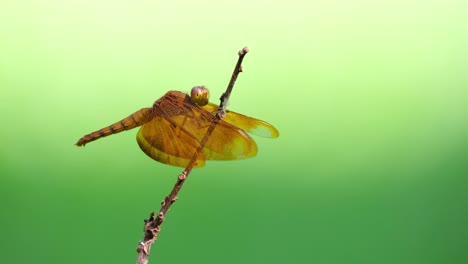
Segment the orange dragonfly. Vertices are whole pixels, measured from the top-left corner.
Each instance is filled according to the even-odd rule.
[[[177,91],[169,91],[154,103],[153,107],[143,108],[118,122],[82,137],[75,145],[82,146],[97,139],[141,126],[137,136],[137,141],[142,151],[154,160],[166,164],[181,167],[186,167],[196,150],[200,146],[200,142],[214,119],[218,106],[212,103],[208,103],[209,97],[209,90],[203,86],[194,86],[190,95]],[[257,154],[257,144],[246,132],[263,137],[274,138],[279,136],[278,130],[269,123],[227,110],[225,118],[218,123],[204,146],[203,151],[198,155],[196,167],[203,167],[206,160],[233,160],[250,158]]]

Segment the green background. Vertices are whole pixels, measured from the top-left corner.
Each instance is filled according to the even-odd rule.
[[[29,1],[3,1],[0,5],[0,94],[1,98],[0,263],[135,263],[137,242],[142,238],[143,221],[171,189],[181,169],[156,163],[141,152],[135,141],[136,130],[115,135],[77,149],[73,144],[83,135],[115,122],[141,108],[149,106],[168,90],[188,91],[194,85],[207,85],[215,102],[227,85],[240,49],[246,45],[251,49],[233,92],[229,109],[273,123],[281,133],[277,140],[258,138],[259,155],[249,161],[209,162],[205,168],[194,170],[181,192],[179,200],[168,213],[159,238],[152,250],[151,263],[468,263],[468,73],[468,5],[466,1],[228,1],[93,1],[33,0]]]

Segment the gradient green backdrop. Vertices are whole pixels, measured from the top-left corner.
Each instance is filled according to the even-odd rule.
[[[118,120],[143,107],[149,106],[169,89],[188,91],[194,85],[207,85],[215,101],[226,87],[240,48],[246,45],[251,48],[231,98],[230,109],[271,122],[280,130],[280,137],[275,140],[257,138],[259,153],[255,159],[230,162],[209,162],[207,167],[193,171],[181,192],[179,200],[169,212],[158,241],[152,249],[151,263],[468,263],[468,55],[468,5],[466,1],[235,1],[157,1],[34,0],[30,1],[3,1],[0,5],[0,92],[1,100],[0,263],[135,263],[135,248],[142,235],[143,221],[170,190],[180,169],[156,163],[144,155],[135,142],[136,130],[109,137],[78,149],[73,145],[81,136]]]

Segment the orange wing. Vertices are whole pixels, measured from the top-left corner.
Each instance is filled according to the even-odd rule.
[[[155,116],[152,120],[141,127],[137,135],[137,141],[142,151],[154,160],[170,165],[182,167],[186,167],[200,144],[198,140],[184,130],[179,126],[175,126],[161,116]],[[199,153],[196,167],[203,167],[205,158],[204,153]]]
[[[143,125],[138,132],[137,139],[141,149],[149,156],[157,161],[174,166],[186,167],[194,154],[215,116],[205,110],[198,107],[185,100],[176,100],[174,101],[164,101],[164,106],[154,113],[155,115],[151,121]],[[255,156],[257,152],[257,146],[254,140],[241,129],[221,120],[215,128],[204,147],[203,153],[199,153],[198,159],[196,167],[203,167],[205,159],[212,160],[228,160],[249,158]]]
[[[271,138],[278,138],[279,134],[278,130],[270,124],[264,121],[260,120],[250,117],[231,111],[227,110],[226,113],[226,117],[222,120],[233,125],[236,127],[240,128],[245,131],[254,135]],[[210,103],[202,107],[202,108],[212,113],[216,113],[218,106],[212,103]]]

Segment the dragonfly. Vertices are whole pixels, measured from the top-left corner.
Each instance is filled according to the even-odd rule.
[[[104,137],[141,126],[137,134],[137,141],[142,151],[151,158],[162,163],[179,167],[186,167],[197,150],[201,145],[201,141],[215,117],[218,107],[217,105],[209,102],[209,90],[203,86],[196,86],[191,89],[190,95],[179,91],[169,91],[154,103],[152,107],[143,108],[118,122],[86,135],[79,139],[76,145],[81,146]],[[249,158],[256,156],[258,149],[256,142],[249,134],[270,138],[277,138],[279,134],[278,130],[272,125],[264,121],[243,115],[229,110],[225,110],[224,118],[217,123],[212,133],[198,155],[195,167],[203,167],[206,160],[237,160]]]

